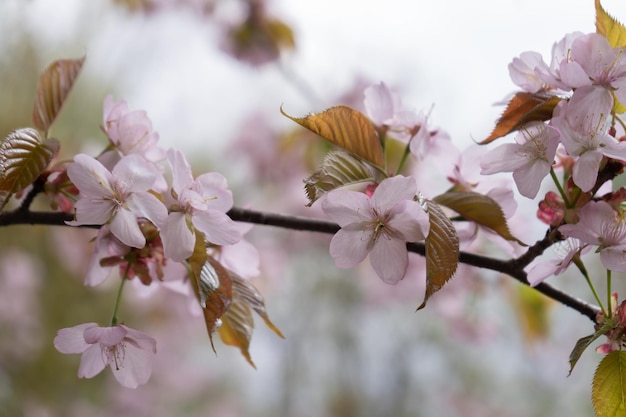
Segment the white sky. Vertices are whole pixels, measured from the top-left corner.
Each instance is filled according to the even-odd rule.
[[[488,134],[502,108],[491,106],[516,88],[508,78],[507,63],[526,49],[540,51],[548,61],[551,46],[565,34],[577,30],[585,32],[593,31],[595,18],[593,0],[447,0],[317,0],[313,1],[267,0],[274,14],[292,26],[296,34],[297,50],[285,59],[285,64],[310,86],[325,102],[316,104],[305,99],[283,76],[275,65],[257,69],[243,66],[218,50],[216,29],[187,12],[166,12],[155,17],[131,16],[119,10],[111,10],[109,0],[5,0],[0,3],[0,30],[4,20],[23,19],[24,29],[31,31],[45,43],[49,59],[87,54],[88,60],[84,71],[115,84],[116,98],[126,98],[132,107],[147,110],[161,136],[164,146],[173,145],[196,149],[223,143],[234,135],[248,112],[261,107],[272,123],[289,126],[290,122],[277,111],[282,103],[290,114],[301,115],[334,105],[332,98],[352,84],[357,75],[375,82],[383,81],[401,92],[404,103],[419,110],[433,106],[432,122],[450,132],[457,143],[468,143],[471,137],[478,140]],[[603,0],[604,8],[626,22],[626,3],[618,0]]]
[[[160,135],[162,147],[181,147],[193,161],[210,155],[209,161],[219,161],[222,148],[236,136],[252,111],[262,111],[270,125],[300,128],[279,113],[281,104],[289,114],[299,116],[339,104],[334,101],[360,77],[375,83],[382,80],[400,93],[405,104],[419,110],[432,109],[431,125],[445,129],[460,149],[487,136],[505,107],[493,105],[517,89],[509,78],[507,65],[514,57],[527,50],[539,51],[548,62],[552,45],[566,34],[577,30],[587,32],[595,31],[594,0],[384,0],[267,0],[272,14],[291,25],[296,35],[297,50],[284,58],[284,64],[309,86],[321,100],[314,102],[304,97],[275,64],[256,69],[243,65],[218,49],[219,35],[217,28],[188,10],[170,11],[151,16],[131,15],[123,9],[111,7],[111,0],[0,0],[0,39],[11,34],[7,27],[28,31],[43,44],[46,56],[42,68],[54,59],[87,55],[82,78],[91,77],[111,86],[116,99],[127,99],[132,109],[146,109]],[[605,9],[626,23],[626,3],[622,0],[603,0]],[[234,19],[227,11],[237,8],[221,7],[220,17]],[[237,0],[220,0],[220,4],[238,5]],[[234,173],[223,172],[229,178],[234,179]],[[531,214],[536,203],[529,201]],[[222,157],[220,167],[228,166]]]

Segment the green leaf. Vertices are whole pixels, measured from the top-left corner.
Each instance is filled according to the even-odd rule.
[[[549,96],[524,92],[519,92],[510,100],[503,114],[498,120],[494,129],[490,135],[479,144],[487,144],[514,131],[518,130],[527,123],[533,121],[542,121],[549,120],[552,116],[552,112],[561,99],[555,96]]]
[[[59,142],[55,139],[47,139],[42,142],[38,132],[31,128],[23,128],[10,133],[3,141],[0,147],[0,208],[4,207],[10,196],[15,193],[21,191],[31,184],[48,166],[59,150]]]
[[[361,160],[344,151],[338,150],[329,152],[325,157],[319,170],[305,180],[305,189],[310,206],[324,194],[336,188],[348,185],[371,181],[375,181],[371,167]]]
[[[622,351],[613,351],[604,357],[600,363],[594,375],[592,386],[592,400],[597,417],[622,417],[626,415],[626,352]]]
[[[600,0],[595,0],[596,18],[596,32],[606,37],[612,47],[617,47],[626,46],[626,27],[605,11],[601,4]]]
[[[570,354],[569,360],[570,366],[569,374],[571,374],[576,364],[584,351],[596,340],[601,336],[605,334],[609,331],[613,329],[617,324],[617,318],[611,318],[604,323],[601,327],[597,329],[595,333],[582,338],[578,340]]]
[[[382,167],[384,163],[384,156],[382,146],[373,124],[365,115],[347,106],[336,106],[316,114],[311,114],[302,118],[293,117],[280,110],[283,115],[327,140],[351,153],[359,156],[378,167]]]
[[[85,59],[85,58],[70,60],[58,60],[49,65],[40,77],[36,93],[36,97],[32,114],[34,126],[45,132],[46,137],[48,131],[61,109],[79,74]]]
[[[492,230],[505,239],[511,241],[515,241],[521,245],[526,246],[523,242],[512,236],[508,228],[504,214],[500,206],[491,198],[485,195],[474,192],[450,191],[433,198],[434,201],[455,211],[460,214],[463,218],[475,222]]]
[[[436,292],[440,290],[443,286],[454,274],[457,268],[460,249],[459,246],[459,238],[453,225],[438,205],[430,201],[427,201],[427,211],[429,215],[430,230],[425,242],[426,274],[426,288],[424,300],[417,310],[424,308],[428,299]]]

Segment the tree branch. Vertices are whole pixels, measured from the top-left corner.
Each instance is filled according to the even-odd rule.
[[[233,220],[294,230],[334,234],[341,228],[334,223],[316,219],[288,216],[261,212],[235,207],[227,213]],[[459,262],[472,266],[496,271],[510,276],[525,285],[529,285],[526,273],[523,268],[533,259],[540,254],[555,241],[549,232],[545,238],[539,241],[529,249],[527,253],[516,259],[506,261],[480,255],[464,252],[460,253]],[[72,214],[57,212],[34,212],[17,209],[13,211],[0,213],[0,226],[23,224],[34,224],[64,226],[66,221],[74,220]],[[596,315],[601,310],[597,307],[570,295],[545,283],[541,283],[533,288],[541,293],[579,312],[595,322]],[[421,243],[407,243],[407,250],[425,256],[425,245]]]

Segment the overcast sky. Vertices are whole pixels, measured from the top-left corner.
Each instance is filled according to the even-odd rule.
[[[314,104],[286,81],[277,66],[252,68],[241,65],[216,48],[218,34],[214,28],[187,12],[169,12],[147,19],[111,9],[109,0],[5,0],[0,3],[0,23],[19,17],[24,20],[23,30],[32,31],[46,46],[52,61],[59,53],[89,56],[85,69],[114,83],[118,98],[127,98],[132,108],[147,109],[165,145],[175,144],[194,148],[220,143],[235,134],[246,113],[261,107],[273,124],[288,124],[278,111],[281,104],[293,115],[317,111],[338,103],[326,102],[351,85],[357,75],[374,82],[383,81],[399,90],[405,103],[419,110],[434,105],[431,122],[451,132],[453,140],[463,143],[484,138],[503,108],[492,106],[516,88],[508,78],[507,63],[526,49],[539,51],[549,60],[551,46],[565,34],[574,31],[593,32],[595,18],[592,0],[446,0],[318,0],[312,1],[268,0],[273,14],[292,26],[296,36],[297,50],[284,58],[284,65],[308,84],[323,101]],[[626,20],[626,3],[618,0],[603,0],[604,7],[611,13]]]

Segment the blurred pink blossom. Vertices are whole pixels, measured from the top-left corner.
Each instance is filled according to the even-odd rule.
[[[101,327],[94,323],[87,323],[59,330],[54,340],[54,346],[60,352],[66,354],[82,353],[78,374],[78,378],[91,378],[100,373],[105,367],[109,367],[120,384],[126,387],[135,388],[146,383],[150,376],[152,369],[152,359],[156,352],[156,341],[151,337],[140,331],[121,325],[110,327]]]

